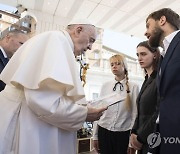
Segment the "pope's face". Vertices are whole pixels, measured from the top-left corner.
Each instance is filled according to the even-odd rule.
[[[86,26],[88,25],[80,27],[81,28],[76,38],[76,40],[74,44],[74,52],[75,56],[81,55],[82,54],[88,50],[88,49],[90,50],[92,49],[92,45],[95,41],[97,36],[96,31],[94,26]]]
[[[147,29],[145,33],[145,35],[148,39],[149,40],[149,44],[151,47],[155,47],[155,48],[160,46],[160,43],[162,39],[164,31],[163,33],[163,31],[158,24],[158,21],[153,20],[155,19],[149,18],[147,21],[146,25],[146,29]]]

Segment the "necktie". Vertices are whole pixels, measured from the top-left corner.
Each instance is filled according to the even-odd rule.
[[[120,86],[120,91],[123,91],[124,88],[122,83],[118,82],[117,82],[113,88],[113,91],[116,91],[117,84],[118,85]]]

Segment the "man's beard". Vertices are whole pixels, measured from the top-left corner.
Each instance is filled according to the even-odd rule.
[[[152,34],[150,38],[149,39],[149,45],[154,48],[156,48],[160,46],[161,38],[162,40],[163,30],[158,27],[154,27],[156,28],[154,29]]]

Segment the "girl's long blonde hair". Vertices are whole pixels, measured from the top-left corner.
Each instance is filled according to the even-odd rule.
[[[126,60],[124,56],[120,54],[115,54],[117,55],[114,55],[109,59],[110,63],[115,60],[120,63],[122,63],[124,67],[124,71],[126,82],[126,88],[127,96],[125,102],[126,107],[128,111],[131,111],[132,107],[130,95],[129,81],[128,74],[128,69]]]

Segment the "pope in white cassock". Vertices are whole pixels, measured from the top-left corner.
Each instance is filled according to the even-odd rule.
[[[106,108],[97,109],[83,106],[76,104],[75,102],[83,98],[84,94],[81,84],[76,66],[75,56],[79,55],[91,48],[97,37],[96,28],[85,20],[79,20],[67,26],[66,31],[53,31],[43,33],[32,38],[23,45],[14,55],[9,62],[0,76],[0,78],[6,85],[5,90],[0,93],[0,154],[76,154],[76,131],[82,127],[84,121],[93,121],[98,119]]]

